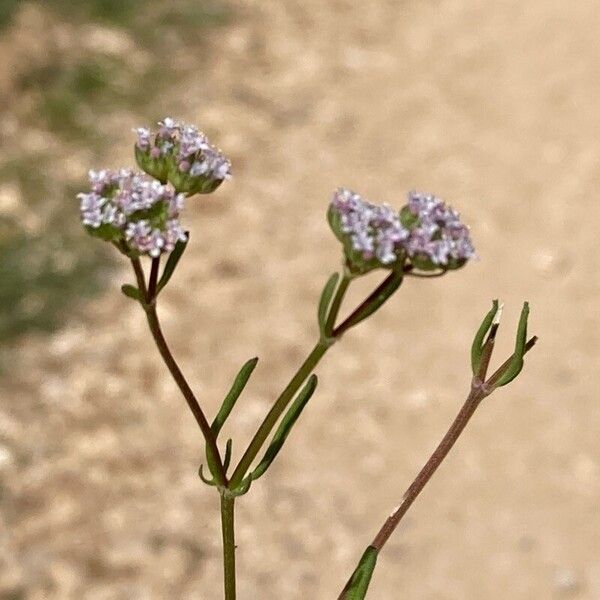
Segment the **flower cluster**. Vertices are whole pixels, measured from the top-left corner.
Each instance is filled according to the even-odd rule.
[[[207,137],[194,126],[180,123],[168,117],[158,123],[157,131],[142,127],[134,130],[137,135],[135,150],[136,159],[140,167],[149,174],[163,182],[170,181],[177,191],[191,194],[212,192],[226,179],[230,178],[231,162],[218,149],[211,145]]]
[[[460,215],[436,196],[414,192],[409,192],[408,197],[408,202],[401,212],[401,220],[410,230],[410,234],[405,243],[405,247],[414,265],[423,268],[455,268],[462,265],[468,260],[476,255],[468,227],[460,221]]]
[[[122,169],[118,171],[105,170],[89,172],[91,192],[79,194],[81,221],[90,233],[105,240],[123,244],[130,251],[155,257],[173,250],[178,241],[186,241],[187,237],[179,222],[179,214],[183,206],[184,195],[175,193],[171,186],[162,184],[144,174]]]
[[[361,258],[365,261],[377,260],[385,266],[397,260],[397,251],[410,233],[401,223],[398,214],[386,204],[379,206],[364,200],[360,195],[344,188],[340,188],[334,193],[331,205],[332,216],[339,218],[339,230],[349,238],[352,250],[360,254]]]
[[[403,268],[407,257],[415,267],[423,269],[455,269],[475,255],[468,228],[461,222],[457,213],[435,196],[410,192],[408,202],[398,214],[386,204],[375,205],[348,189],[340,188],[334,194],[329,208],[328,217],[333,231],[343,244],[349,266],[354,272],[363,273],[376,268]]]

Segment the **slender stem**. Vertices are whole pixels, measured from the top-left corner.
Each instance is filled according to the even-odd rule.
[[[145,280],[144,272],[139,258],[132,258],[131,261],[137,281],[138,287],[144,298],[147,298],[147,290]]]
[[[446,457],[458,439],[476,410],[485,395],[480,388],[473,388],[447,432],[431,456],[407,490],[403,496],[400,504],[386,520],[370,545],[376,552],[380,551],[413,503]],[[345,600],[347,592],[351,582],[350,578],[337,600]]]
[[[339,337],[352,326],[355,318],[363,309],[377,298],[386,287],[392,279],[396,276],[394,272],[392,272],[382,281],[364,301],[360,303],[352,313],[339,325],[333,330],[333,337]]]
[[[330,336],[333,331],[338,314],[344,297],[352,278],[344,272],[344,274],[333,299],[325,325],[325,329],[326,335]]]
[[[222,486],[227,486],[227,480],[214,435],[206,418],[195,396],[171,352],[162,332],[155,304],[144,306],[150,330],[160,353],[173,378],[178,386],[197,422],[205,439],[207,447],[207,459],[210,463],[218,482]],[[131,259],[140,290],[146,298],[147,293],[144,275],[139,259]]]
[[[223,546],[224,584],[225,600],[235,600],[236,596],[236,579],[235,556],[234,510],[235,497],[225,493],[221,493],[221,515]]]
[[[150,276],[149,279],[147,298],[148,303],[152,302],[156,297],[158,277],[159,272],[160,260],[160,256],[152,259]]]
[[[257,431],[231,477],[229,488],[233,489],[240,484],[251,464],[265,442],[268,436],[289,403],[302,384],[308,377],[330,346],[326,343],[318,342],[274,404]]]
[[[379,551],[384,545],[401,520],[445,458],[458,439],[480,403],[482,398],[480,391],[475,390],[470,393],[458,414],[447,432],[431,456],[407,490],[404,495],[401,503],[388,518],[381,529],[375,537],[371,545]]]

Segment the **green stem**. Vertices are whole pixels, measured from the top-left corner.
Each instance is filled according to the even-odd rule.
[[[334,328],[332,333],[333,337],[339,337],[349,329],[356,324],[355,321],[356,317],[368,306],[375,301],[390,282],[395,277],[395,273],[391,272],[363,302],[360,303],[355,309],[341,324]]]
[[[333,299],[329,312],[325,326],[325,331],[327,336],[331,336],[334,329],[336,320],[344,297],[352,278],[345,273],[344,274]]]
[[[302,384],[308,377],[330,346],[328,343],[318,342],[272,407],[254,436],[231,477],[230,484],[230,489],[235,489],[242,481],[252,462],[255,458],[275,425],[289,403]]]
[[[332,344],[332,340],[328,339],[318,342],[270,410],[254,436],[231,477],[229,488],[234,489],[240,484],[273,428],[300,387],[310,375],[317,364]],[[348,275],[344,274],[333,300],[326,322],[326,331],[332,331],[344,297],[351,279]]]
[[[147,302],[150,303],[154,301],[156,297],[157,289],[158,276],[160,264],[160,256],[152,259],[150,276],[149,279],[147,297]]]
[[[224,584],[225,600],[235,600],[236,596],[235,548],[234,515],[234,506],[235,498],[226,492],[221,494],[221,514],[223,546]]]
[[[186,401],[198,424],[205,439],[207,448],[207,457],[218,483],[225,488],[227,484],[226,475],[214,435],[204,413],[171,352],[165,339],[159,321],[155,303],[144,305],[149,327],[157,347],[165,363]],[[145,282],[144,272],[139,259],[131,259],[139,288],[145,298],[148,294]]]

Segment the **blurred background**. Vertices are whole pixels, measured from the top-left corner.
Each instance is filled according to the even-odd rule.
[[[234,435],[236,458],[278,393],[314,343],[316,302],[325,279],[340,265],[340,251],[323,217],[333,188],[343,184],[374,200],[401,206],[409,188],[436,193],[456,207],[470,225],[481,260],[435,281],[408,280],[387,307],[334,347],[318,368],[320,387],[269,474],[238,503],[239,598],[335,598],[363,550],[447,428],[469,388],[469,341],[493,297],[507,303],[497,358],[509,353],[522,300],[532,302],[531,331],[541,337],[520,378],[485,402],[453,452],[382,553],[369,596],[375,599],[600,599],[600,415],[597,385],[600,337],[597,324],[598,190],[600,186],[599,15],[596,2],[427,0],[261,2],[257,0],[129,0],[38,1],[0,0],[0,594],[1,600],[221,598],[221,555],[217,496],[196,478],[204,447],[192,419],[150,341],[140,309],[118,292],[132,278],[120,256],[81,231],[75,194],[85,187],[88,167],[133,165],[131,128],[170,115],[199,125],[233,160],[234,179],[212,196],[189,201],[185,217],[193,238],[175,278],[161,298],[165,334],[211,416],[240,365],[252,355],[262,359],[224,434]],[[356,285],[350,304],[376,284],[377,276]]]

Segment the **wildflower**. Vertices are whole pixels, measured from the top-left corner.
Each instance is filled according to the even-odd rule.
[[[403,243],[412,264],[416,267],[424,270],[441,269],[456,269],[475,256],[475,250],[470,237],[469,228],[461,222],[459,214],[440,199],[435,196],[412,191],[408,195],[408,203],[402,209],[400,214],[401,222],[409,229],[410,233]]]
[[[378,268],[404,270],[406,261],[410,267],[425,270],[441,269],[446,270],[458,268],[475,255],[468,227],[461,222],[458,213],[435,196],[410,192],[407,203],[398,214],[387,204],[379,205],[373,204],[348,189],[340,188],[335,192],[329,208],[328,218],[333,231],[343,244],[348,266],[352,272],[359,274]]]
[[[137,140],[135,147],[136,160],[143,170],[163,183],[170,181],[177,191],[191,195],[198,193],[208,193],[213,191],[226,179],[230,178],[231,162],[218,149],[211,145],[207,137],[194,126],[180,123],[168,117],[158,123],[158,128],[155,132],[143,127],[135,129]]]
[[[409,230],[403,226],[397,213],[386,204],[380,205],[372,204],[356,193],[344,188],[339,188],[334,194],[329,209],[328,216],[331,227],[337,237],[343,243],[348,264],[351,270],[357,273],[364,273],[375,268],[395,268],[404,264],[404,253],[403,242],[409,237]]]
[[[179,221],[179,214],[183,207],[184,195],[176,193],[170,185],[164,185],[142,173],[135,173],[129,170],[123,169],[117,171],[105,170],[89,172],[91,192],[79,194],[81,222],[90,234],[105,240],[124,245],[127,250],[139,254],[147,254],[153,257],[172,251],[179,240],[186,241],[186,235]]]

